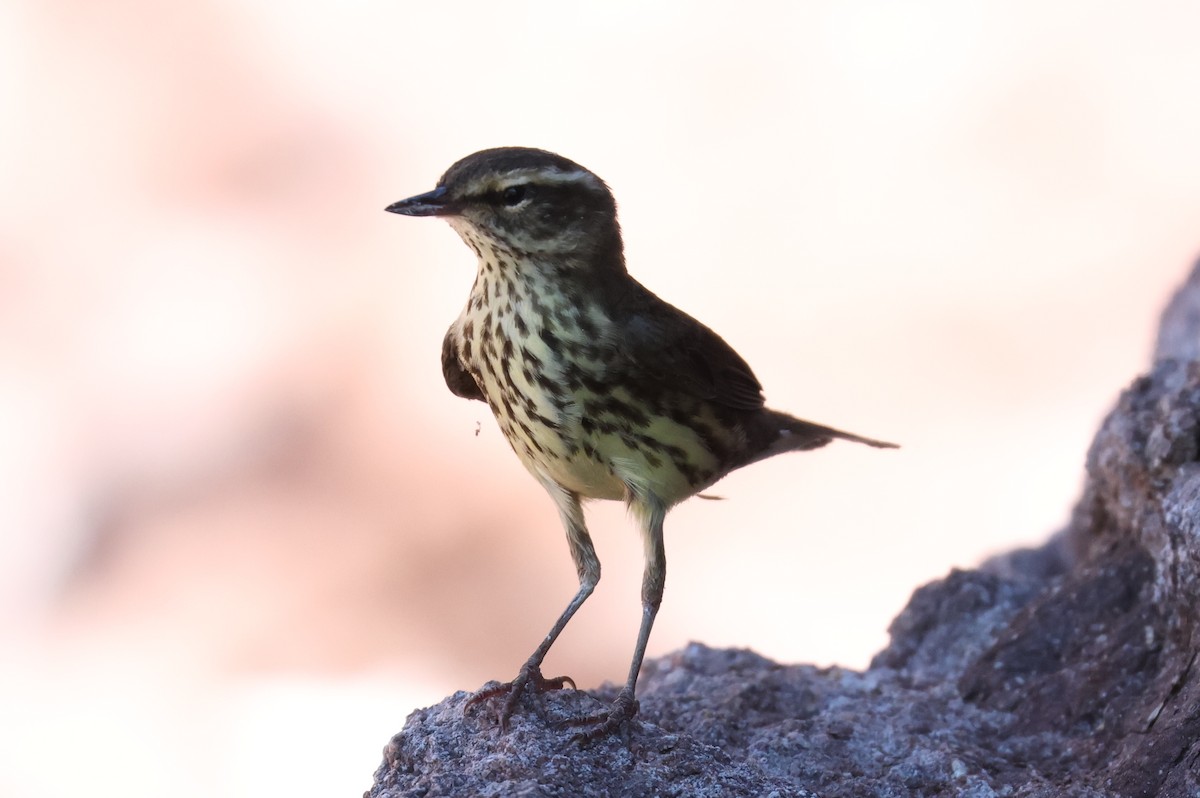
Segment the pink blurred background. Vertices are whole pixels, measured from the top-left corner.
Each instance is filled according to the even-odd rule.
[[[725,502],[688,502],[667,520],[670,579],[649,654],[658,656],[695,639],[717,646],[748,646],[780,660],[865,666],[913,587],[998,551],[1043,540],[1063,522],[1078,490],[1089,438],[1119,390],[1147,365],[1157,314],[1200,250],[1200,7],[1193,3],[830,0],[803,4],[615,3],[580,11],[550,2],[424,4],[13,0],[0,7],[0,700],[0,793],[12,796],[358,794],[409,710],[494,678],[512,678],[576,585],[554,507],[511,454],[483,405],[453,398],[441,382],[438,347],[473,278],[473,256],[444,224],[388,216],[385,204],[428,189],[451,162],[477,149],[509,143],[551,148],[590,167],[610,183],[620,202],[630,268],[643,283],[720,331],[754,366],[774,407],[902,444],[898,453],[843,446],[747,468],[717,486]],[[547,672],[570,673],[584,686],[623,677],[638,623],[639,539],[619,505],[593,505],[590,516],[606,579],[549,656]]]

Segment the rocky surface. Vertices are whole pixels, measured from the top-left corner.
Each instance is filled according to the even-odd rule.
[[[921,588],[891,627],[892,641],[865,672],[776,664],[747,651],[714,650],[698,645],[646,664],[639,690],[642,711],[621,735],[585,744],[569,743],[571,731],[555,725],[559,720],[597,710],[611,694],[564,691],[530,698],[503,734],[486,706],[464,714],[462,692],[412,716],[387,746],[369,795],[378,798],[453,796],[872,796],[1179,797],[1200,795],[1200,669],[1196,663],[1200,598],[1200,268],[1165,312],[1154,365],[1122,394],[1087,454],[1087,484],[1069,527],[1040,549],[1015,552]]]

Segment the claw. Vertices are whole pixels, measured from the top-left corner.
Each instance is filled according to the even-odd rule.
[[[607,736],[615,732],[638,713],[639,704],[631,692],[622,689],[608,711],[560,722],[559,727],[573,727],[586,726],[591,727],[572,735],[571,742],[584,743]]]
[[[574,680],[566,676],[547,678],[542,675],[539,667],[526,665],[513,681],[488,688],[482,689],[469,698],[463,708],[464,714],[477,704],[498,696],[507,694],[507,698],[500,712],[499,721],[502,730],[507,730],[507,725],[523,694],[528,690],[538,693],[564,689],[568,683],[572,689],[577,689]]]

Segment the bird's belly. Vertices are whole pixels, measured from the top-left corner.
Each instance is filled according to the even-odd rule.
[[[540,478],[547,479],[585,498],[620,500],[627,496],[626,485],[608,464],[584,454],[577,448],[574,454],[547,457],[536,455],[532,458],[525,455],[518,448],[517,453],[530,471]]]
[[[623,499],[626,495],[626,484],[615,471],[611,463],[612,446],[603,446],[595,435],[585,430],[586,424],[579,415],[579,405],[571,397],[532,390],[517,392],[513,386],[489,385],[483,389],[500,429],[520,460],[535,477],[553,482],[583,497],[599,499]]]
[[[669,504],[682,500],[708,485],[716,474],[715,461],[706,451],[694,446],[688,449],[653,438],[644,431],[605,423],[603,431],[596,430],[594,417],[574,424],[570,420],[554,430],[543,429],[532,438],[528,437],[523,423],[507,424],[511,432],[505,434],[517,455],[535,476],[550,480],[584,498],[621,500],[636,495],[652,495]],[[503,429],[506,423],[497,415]]]
[[[505,437],[527,468],[539,479],[551,481],[585,498],[620,499],[651,495],[670,506],[707,487],[729,468],[725,453],[734,447],[706,404],[680,395],[645,395],[644,386],[625,383],[605,362],[605,353],[584,339],[568,335],[561,327],[553,331],[560,345],[552,349],[536,331],[548,323],[544,318],[493,315],[490,325],[462,322],[466,340],[459,357],[476,379]]]
[[[498,422],[515,453],[535,476],[552,481],[582,497],[600,499],[627,499],[636,495],[651,495],[671,505],[705,488],[726,470],[692,423],[648,413],[622,412],[632,407],[624,389],[616,386],[601,396],[585,391],[568,395],[530,391],[514,401],[512,392],[498,387],[495,391],[484,390]]]

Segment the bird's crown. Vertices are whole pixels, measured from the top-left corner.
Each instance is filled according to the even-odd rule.
[[[595,174],[567,158],[545,150],[517,147],[502,147],[480,151],[459,160],[444,173],[438,182],[438,186],[445,188],[448,194],[460,198],[490,199],[509,204],[515,204],[511,188],[531,185],[579,190],[611,197],[607,187]]]
[[[409,216],[444,216],[470,246],[486,246],[522,255],[538,255],[575,259],[620,261],[623,265],[615,202],[606,184],[592,172],[564,157],[538,148],[504,147],[479,151],[458,161],[443,174],[434,190],[391,205],[387,210]]]

